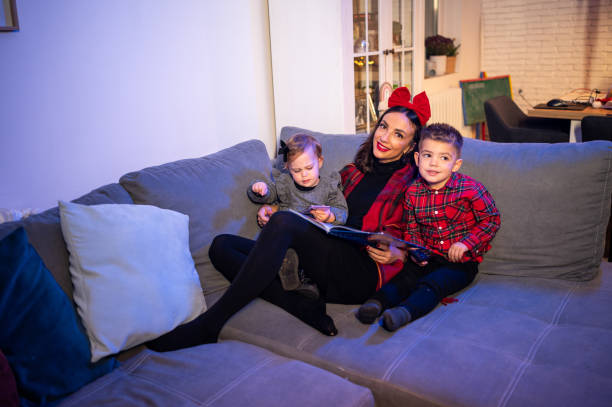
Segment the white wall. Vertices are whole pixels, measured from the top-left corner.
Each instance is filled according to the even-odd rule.
[[[272,154],[275,148],[273,103],[266,0],[234,0],[230,2],[152,0],[60,1],[29,0],[18,3],[20,32],[0,33],[0,88],[3,92],[0,113],[0,208],[49,208],[59,199],[72,199],[106,183],[116,182],[125,172],[178,159],[201,156],[251,138],[263,139]]]
[[[459,80],[466,80],[478,78],[481,68],[481,0],[445,0],[440,2],[441,23],[439,29],[441,35],[455,39],[455,44],[462,44],[459,49],[454,73],[425,79],[423,83],[423,88],[429,96],[432,103],[432,122],[443,121],[451,123],[466,137],[475,137],[475,126],[463,126],[463,119],[462,104],[458,101],[455,105],[457,110],[451,116],[459,119],[451,121],[447,118],[440,120],[440,116],[444,117],[448,114],[441,115],[435,110],[439,104],[436,98],[456,94],[447,90],[451,88],[459,89]]]
[[[431,78],[425,79],[423,84],[424,90],[428,93],[434,94],[452,87],[459,87],[459,80],[473,79],[477,78],[481,70],[480,65],[480,53],[481,41],[480,32],[481,10],[481,0],[448,0],[441,3],[441,7],[452,8],[452,11],[444,13],[445,20],[454,22],[454,24],[447,23],[446,27],[440,27],[441,34],[451,38],[455,38],[455,44],[461,44],[458,53],[455,73]]]
[[[270,27],[276,126],[278,134],[283,126],[291,125],[331,133],[354,132],[354,122],[352,104],[345,104],[347,94],[352,95],[352,59],[346,57],[346,53],[342,46],[346,31],[342,23],[342,16],[346,11],[342,0],[269,0]],[[350,74],[350,79],[346,81],[346,74]]]
[[[523,89],[523,95],[533,105],[564,95],[577,88],[597,88],[606,92],[612,84],[612,0],[560,0],[553,3],[547,0],[483,0],[483,68],[490,76],[510,74],[514,101],[525,110],[528,106],[518,95],[518,89]]]

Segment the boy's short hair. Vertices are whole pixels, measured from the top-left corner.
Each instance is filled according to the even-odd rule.
[[[463,138],[458,130],[452,126],[444,123],[434,123],[422,129],[419,144],[419,149],[425,139],[429,139],[446,143],[451,144],[455,147],[458,157],[460,157],[463,144]]]
[[[322,148],[320,142],[314,137],[309,135],[303,134],[295,134],[287,141],[286,145],[288,150],[287,155],[287,162],[291,161],[292,159],[301,154],[309,148],[312,148],[316,154],[318,158],[322,158]]]

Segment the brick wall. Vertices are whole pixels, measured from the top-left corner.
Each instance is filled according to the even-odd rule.
[[[518,90],[522,89],[524,97],[532,104],[540,103],[569,93],[576,88],[596,88],[605,92],[612,86],[612,0],[482,0],[482,69],[490,76],[510,74],[514,101],[525,110],[529,107],[518,94]]]

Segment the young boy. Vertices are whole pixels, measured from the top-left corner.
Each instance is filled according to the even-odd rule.
[[[462,164],[461,151],[463,140],[459,132],[451,126],[444,124],[433,124],[422,130],[418,151],[414,155],[419,171],[419,176],[406,192],[404,203],[404,215],[407,227],[403,239],[427,248],[431,254],[428,260],[419,261],[408,252],[412,261],[407,261],[403,270],[386,284],[358,310],[357,317],[362,323],[373,323],[383,310],[383,327],[389,331],[393,331],[433,310],[442,299],[468,286],[473,281],[484,254],[491,248],[490,243],[500,226],[500,215],[492,197],[481,183],[458,172]]]

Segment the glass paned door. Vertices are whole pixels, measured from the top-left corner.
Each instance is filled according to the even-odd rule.
[[[413,55],[412,51],[402,51],[396,52],[393,56],[393,74],[392,76],[393,80],[392,85],[393,89],[402,86],[406,86],[413,93],[412,82],[412,73]]]
[[[402,47],[405,46],[412,46],[412,2],[404,0],[393,0],[392,14],[393,22],[393,45]]]
[[[355,120],[357,132],[368,132],[377,119],[377,114],[379,78],[379,17],[377,0],[353,0],[353,49],[355,105]]]
[[[392,25],[393,33],[392,37],[393,47],[393,60],[391,77],[392,79],[392,86],[394,89],[401,86],[407,86],[412,92],[413,74],[413,32],[413,13],[412,0],[393,0],[392,9]]]
[[[355,120],[357,132],[368,132],[377,120],[378,110],[378,102],[379,72],[378,55],[354,57],[355,93]]]
[[[386,100],[380,100],[380,86],[387,81],[391,87],[408,86],[412,91],[413,75],[413,0],[353,0],[353,54],[355,105],[355,123],[357,132],[370,132],[375,124],[381,112],[387,108]]]

